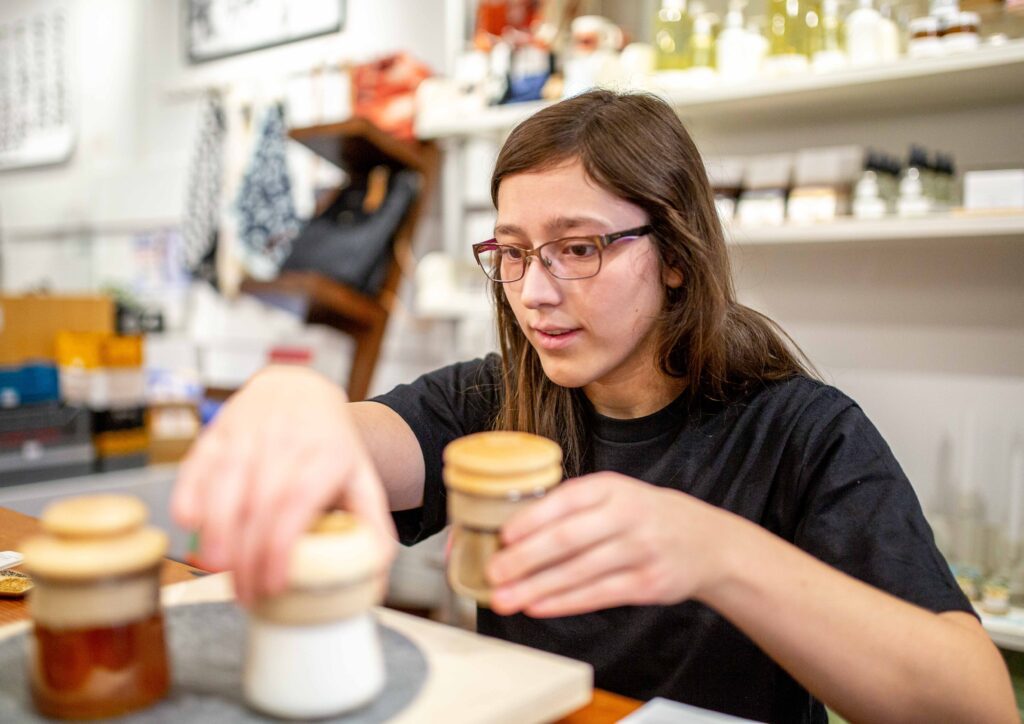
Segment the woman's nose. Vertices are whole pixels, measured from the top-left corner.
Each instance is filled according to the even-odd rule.
[[[523,304],[528,307],[556,304],[560,301],[560,290],[557,280],[548,272],[542,259],[531,257],[526,260],[526,266],[521,284],[520,298]]]

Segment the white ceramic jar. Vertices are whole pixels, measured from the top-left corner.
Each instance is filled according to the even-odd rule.
[[[385,589],[387,565],[385,555],[376,537],[365,524],[347,513],[337,512],[326,515],[297,543],[291,554],[287,591],[261,600],[254,608],[249,618],[248,645],[243,691],[250,706],[266,714],[289,719],[305,719],[335,716],[369,704],[383,689],[385,682],[384,658],[372,607],[379,602]]]

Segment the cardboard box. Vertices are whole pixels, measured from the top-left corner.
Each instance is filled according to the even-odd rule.
[[[58,331],[97,332],[110,334],[114,332],[115,306],[112,298],[96,295],[71,296],[49,295],[24,295],[14,296],[0,295],[0,364],[15,365],[38,359],[55,360],[55,339]]]

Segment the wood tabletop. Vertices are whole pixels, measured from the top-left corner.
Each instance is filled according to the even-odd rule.
[[[561,720],[558,724],[612,724],[641,706],[643,702],[595,689],[592,701],[585,707]],[[27,537],[39,531],[39,522],[34,518],[0,506],[0,550],[18,550],[18,544]],[[163,585],[194,579],[199,570],[173,560],[165,560],[161,576]],[[0,626],[29,618],[27,608],[23,599],[0,598]]]

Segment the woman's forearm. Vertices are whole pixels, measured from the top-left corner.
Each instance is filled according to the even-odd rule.
[[[723,550],[722,577],[699,594],[699,599],[735,624],[819,699],[851,721],[918,721],[1017,722],[1017,714],[1008,674],[999,653],[976,620],[965,612],[935,614],[905,602],[842,573],[746,520],[737,518],[729,546]]]

